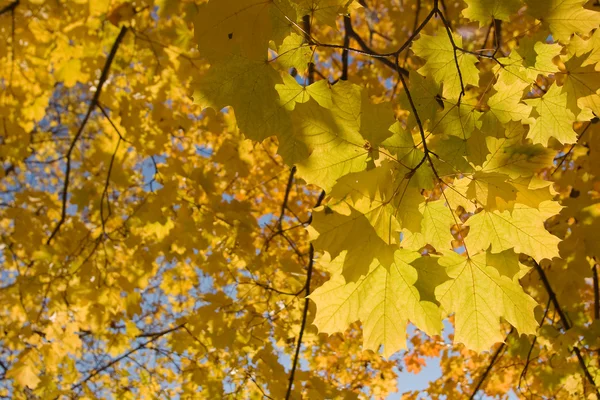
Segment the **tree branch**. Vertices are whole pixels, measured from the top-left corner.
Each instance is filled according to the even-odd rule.
[[[92,379],[97,375],[109,368],[115,364],[128,357],[132,354],[144,348],[148,345],[156,341],[163,336],[167,334],[171,333],[184,327],[187,322],[177,326],[151,335],[153,335],[151,339],[141,344],[120,356],[108,362],[102,366],[98,368],[93,370],[89,375],[78,383],[73,385],[70,389],[73,391],[79,388]],[[142,335],[141,337],[146,337],[146,335]]]
[[[593,279],[594,301],[594,319],[598,320],[599,318],[600,320],[600,299],[598,269],[598,264],[595,264],[592,269],[593,273]]]
[[[458,47],[456,44],[452,35],[451,26],[448,20],[444,16],[440,9],[434,9],[442,21],[443,25],[444,25],[449,39],[452,45],[455,64],[457,71],[461,88],[461,92],[458,99],[457,103],[460,103],[461,98],[465,93],[465,89],[461,70],[458,62],[457,53]],[[444,5],[443,1],[441,5]]]
[[[295,165],[290,169],[290,173],[288,179],[285,191],[284,199],[282,203],[281,208],[280,215],[277,222],[278,231],[282,231],[282,223],[285,215],[285,211],[287,207],[288,201],[296,170]]]
[[[13,12],[18,5],[20,4],[20,0],[15,0],[14,2],[10,3],[1,9],[0,10],[0,16],[6,13]]]
[[[91,115],[98,103],[103,86],[106,81],[112,63],[119,47],[127,31],[127,27],[123,26],[120,31],[111,49],[102,71],[96,91],[93,97],[86,114],[81,124],[70,145],[66,155],[66,161],[65,178],[62,191],[62,205],[61,216],[57,224],[46,242],[49,245],[60,229],[66,218],[67,201],[71,170],[72,154],[76,144],[84,129]]]
[[[569,330],[572,326],[566,315],[563,311],[558,301],[557,297],[550,284],[544,271],[538,263],[534,259],[533,262],[535,268],[538,273],[543,284],[555,309],[558,314],[565,331]],[[597,387],[593,377],[590,372],[581,353],[581,352],[577,346],[573,346],[572,351],[574,352],[583,371],[585,376],[594,389],[598,397],[600,398],[600,392]]]
[[[340,80],[347,80],[348,78],[349,52],[348,49],[350,42],[350,32],[352,28],[351,20],[349,16],[344,16],[344,39],[343,46],[345,47],[342,52],[342,72]]]
[[[303,18],[303,28],[305,36],[305,38],[309,43],[313,40],[311,36],[311,25],[310,16],[306,14]],[[308,81],[309,85],[313,83],[314,81],[314,77],[315,65],[311,60],[308,65]]]
[[[482,386],[485,380],[491,371],[493,367],[496,362],[500,357],[506,347],[506,341],[511,333],[513,332],[514,328],[511,329],[506,336],[505,340],[501,344],[495,352],[492,357],[489,364],[484,372],[479,379],[477,384],[474,389],[470,397],[470,400],[474,400],[475,396]]]
[[[526,378],[527,372],[531,359],[531,355],[533,351],[535,345],[537,341],[537,334],[533,340],[527,355],[525,365],[520,375],[519,382],[517,388],[520,390],[522,380]],[[541,320],[540,327],[543,326],[549,310],[551,302],[549,298],[544,313]]]
[[[302,320],[294,357],[290,374],[288,387],[285,398],[286,400],[290,399],[294,381],[294,377],[298,362],[300,350],[302,345],[302,339],[306,324],[309,306],[310,284],[314,262],[314,246],[310,243],[309,258],[307,272],[307,277],[305,287],[305,299]],[[315,208],[320,206],[325,196],[325,191],[322,191],[316,203]],[[312,220],[312,214],[310,219]]]

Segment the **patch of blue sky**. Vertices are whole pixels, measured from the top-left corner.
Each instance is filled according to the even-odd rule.
[[[202,156],[200,157],[209,158],[213,155],[214,151],[213,149],[205,145],[195,144],[194,147],[195,145],[196,154]]]
[[[258,219],[258,223],[261,228],[265,228],[270,222],[276,219],[276,216],[272,213],[268,213],[263,215]]]

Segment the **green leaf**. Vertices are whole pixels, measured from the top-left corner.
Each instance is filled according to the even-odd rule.
[[[505,334],[501,330],[500,318],[506,320],[522,334],[534,334],[538,326],[533,311],[537,304],[531,297],[524,293],[520,285],[508,277],[500,275],[499,271],[489,261],[486,253],[477,254],[468,258],[449,251],[439,261],[445,268],[451,279],[436,288],[435,293],[445,312],[455,314],[455,331],[454,342],[464,344],[470,349],[481,351],[489,349],[494,343],[503,341]]]
[[[229,56],[237,56],[254,61],[264,61],[267,56],[269,41],[274,40],[278,45],[294,30],[287,19],[296,20],[295,11],[289,0],[276,0],[265,3],[260,0],[224,0],[222,1],[211,1],[201,4],[198,9],[194,23],[195,38],[201,56],[226,63]]]
[[[521,6],[521,0],[465,0],[468,7],[461,12],[463,16],[473,21],[478,21],[482,27],[483,26],[491,23],[495,19],[506,21],[508,21],[510,15],[516,13]]]
[[[313,54],[311,47],[306,42],[303,36],[296,33],[292,33],[284,39],[282,44],[278,47],[276,61],[285,68],[294,68],[301,73],[306,70]]]
[[[377,352],[380,346],[383,346],[383,355],[388,358],[398,350],[406,348],[406,331],[407,319],[415,324],[418,328],[431,335],[439,334],[442,327],[439,308],[433,302],[421,300],[419,292],[414,284],[417,280],[417,271],[409,264],[420,257],[418,253],[405,250],[397,250],[394,254],[394,261],[388,269],[375,260],[369,267],[369,272],[358,281],[346,283],[342,275],[334,274],[331,279],[312,293],[309,297],[317,304],[317,312],[314,322],[320,332],[331,333],[342,331],[358,319],[362,322],[364,348]]]
[[[351,209],[348,215],[341,214],[327,207],[323,207],[314,211],[312,223],[308,229],[315,248],[322,251],[327,251],[333,259],[345,251],[347,252],[343,263],[343,274],[347,281],[356,281],[362,276],[368,273],[369,266],[375,258],[388,266],[391,261],[385,251],[387,247],[385,242],[381,239],[366,217],[358,211]]]
[[[573,124],[575,121],[575,116],[572,111],[567,108],[567,94],[562,92],[558,86],[552,85],[544,96],[536,99],[526,100],[526,103],[534,107],[534,118],[530,125],[530,129],[526,137],[532,140],[534,144],[538,143],[546,147],[551,136],[563,144],[574,143],[577,141],[577,134],[573,129]]]
[[[568,42],[571,36],[576,33],[587,35],[593,29],[597,28],[600,23],[600,13],[595,11],[587,10],[583,6],[588,0],[548,0],[544,1],[538,0],[525,0],[529,13],[547,25],[555,39],[562,42]]]
[[[443,84],[443,96],[450,99],[457,99],[461,91],[460,80],[456,66],[454,49],[446,31],[445,27],[440,27],[433,37],[425,34],[421,34],[420,38],[414,42],[411,48],[416,55],[426,60],[426,64],[417,71],[420,73],[431,77],[439,84]],[[479,81],[479,71],[475,65],[478,61],[474,55],[468,54],[463,52],[457,51],[457,58],[464,85],[478,85]],[[462,47],[462,37],[456,33],[452,33],[453,40],[457,47]]]
[[[494,86],[496,93],[488,99],[488,105],[491,111],[501,123],[505,124],[511,121],[522,121],[527,119],[531,113],[532,107],[521,102],[524,89],[530,84],[516,81],[509,85],[506,85],[500,82],[496,83]]]
[[[446,206],[444,200],[437,200],[423,203],[420,207],[423,218],[421,231],[426,242],[432,245],[436,250],[440,251],[452,248],[451,243],[453,238],[451,231],[451,227],[456,224],[452,211]]]
[[[490,245],[492,253],[498,253],[508,249],[514,248],[515,252],[526,253],[539,262],[543,259],[551,259],[555,257],[559,257],[558,246],[560,239],[548,232],[544,226],[544,221],[561,210],[554,206],[555,202],[550,201],[540,204],[540,209],[547,208],[547,212],[520,204],[516,204],[512,212],[506,211],[483,211],[474,215],[467,220],[466,225],[470,227],[469,233],[465,239],[465,245],[470,252],[475,252],[481,250],[487,250]]]
[[[270,136],[284,134],[291,130],[291,120],[281,101],[275,86],[281,82],[279,74],[268,64],[263,61],[253,61],[240,56],[231,56],[228,60],[210,68],[195,84],[194,97],[194,102],[204,107],[212,107],[216,112],[227,106],[233,107],[237,122],[241,130],[247,137],[257,141],[261,141]]]

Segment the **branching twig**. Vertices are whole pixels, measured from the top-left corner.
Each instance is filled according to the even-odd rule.
[[[595,117],[588,124],[583,130],[580,134],[578,138],[576,143],[572,144],[569,150],[560,158],[560,162],[557,165],[554,170],[551,174],[551,176],[555,174],[561,167],[565,161],[569,156],[572,152],[577,144],[583,137],[592,124],[599,122],[599,118]]]
[[[112,63],[117,52],[118,48],[127,32],[127,27],[123,26],[120,31],[111,49],[102,71],[96,91],[81,124],[70,145],[66,155],[66,160],[65,177],[62,192],[62,205],[61,216],[57,224],[53,230],[46,243],[49,245],[60,229],[66,219],[66,215],[68,196],[68,191],[70,180],[72,154],[76,144],[84,129],[91,115],[98,103],[103,86],[106,81]]]
[[[71,387],[72,392],[73,391],[79,388],[99,374],[122,360],[128,357],[132,354],[144,348],[150,344],[156,341],[165,335],[180,329],[184,326],[187,322],[174,327],[157,333],[149,340],[139,345],[120,356],[108,362],[102,366],[93,370],[88,376],[76,384]]]

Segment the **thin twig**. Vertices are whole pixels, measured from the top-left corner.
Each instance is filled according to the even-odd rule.
[[[597,123],[600,119],[596,117],[594,117],[583,130],[580,134],[578,138],[576,143],[572,144],[570,148],[567,153],[564,154],[561,158],[561,160],[555,168],[553,172],[552,171],[551,176],[555,174],[561,167],[565,161],[569,156],[572,152],[577,144],[583,137],[592,124],[593,124]]]
[[[486,34],[482,45],[480,50],[484,50],[486,47],[487,42],[489,38],[492,28],[494,25],[494,21],[492,21],[488,27],[487,31],[486,29]]]
[[[132,349],[120,356],[108,362],[102,366],[93,370],[88,376],[76,384],[71,387],[72,392],[73,391],[79,388],[99,374],[122,360],[128,357],[132,354],[144,348],[150,344],[156,341],[163,336],[183,328],[187,322],[174,327],[157,333],[153,335],[151,339],[143,343]],[[145,337],[144,335],[139,337]]]

